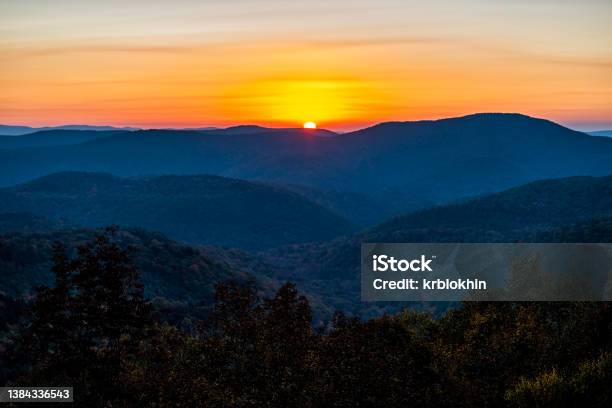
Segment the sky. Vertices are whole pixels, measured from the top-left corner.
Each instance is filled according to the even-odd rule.
[[[612,129],[612,0],[447,0],[410,1],[406,0],[312,0],[299,2],[264,0],[116,0],[94,1],[0,0],[0,123],[34,125],[87,124],[156,127],[230,126],[241,123],[296,127],[309,120],[329,129],[349,130],[384,121],[432,119],[481,112],[516,112],[546,118],[580,130]]]

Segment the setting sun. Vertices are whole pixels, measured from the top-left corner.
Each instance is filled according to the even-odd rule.
[[[303,126],[305,129],[316,129],[317,127],[316,123],[311,121],[308,121],[304,123]]]

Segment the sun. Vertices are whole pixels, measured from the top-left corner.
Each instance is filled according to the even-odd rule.
[[[303,126],[304,129],[316,129],[317,127],[316,123],[311,121],[308,121],[304,123]]]

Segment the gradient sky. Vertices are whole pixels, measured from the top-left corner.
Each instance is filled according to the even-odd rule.
[[[612,0],[519,0],[409,1],[312,0],[300,2],[261,0],[86,1],[0,0],[0,124],[54,125],[72,123],[127,125],[147,127],[178,126],[224,126],[242,123],[295,127],[310,119],[323,127],[341,130],[360,127],[382,121],[428,119],[488,111],[518,112],[543,117],[580,129],[612,128]]]

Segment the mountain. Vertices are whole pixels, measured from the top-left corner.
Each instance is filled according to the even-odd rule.
[[[184,128],[163,128],[163,130],[184,130],[199,131],[203,131],[218,130],[221,128],[215,127],[210,126],[208,127],[204,127]]]
[[[38,129],[27,126],[0,125],[0,135],[11,136],[16,136],[35,132]]]
[[[391,217],[394,213],[393,207],[387,202],[382,201],[366,194],[340,191],[336,190],[322,190],[298,185],[284,184],[282,187],[297,193],[322,206],[329,209],[352,222],[358,227],[362,228],[379,223]]]
[[[75,145],[17,149],[0,151],[0,185],[7,186],[59,171],[83,171],[106,172],[121,176],[172,174],[210,174],[280,184],[298,185],[318,190],[366,195],[378,203],[383,203],[388,214],[397,214],[469,197],[499,191],[535,180],[580,175],[604,176],[612,173],[612,138],[587,136],[548,121],[515,114],[477,114],[464,117],[430,121],[384,123],[359,131],[327,137],[327,131],[296,129],[269,129],[250,126],[208,131],[187,131],[153,130],[116,134]]]
[[[257,125],[238,125],[223,129],[219,129],[223,134],[228,135],[235,135],[254,134],[259,133],[282,132],[284,133],[289,132],[297,132],[314,134],[318,136],[336,136],[337,133],[324,129],[305,130],[301,128],[272,128],[264,127]]]
[[[600,131],[596,131],[588,132],[589,135],[595,136],[612,137],[612,130],[602,130]]]
[[[274,131],[275,129],[268,128],[256,125],[237,125],[239,126],[234,126],[223,129],[222,132],[227,135],[232,135],[251,134],[267,132]]]
[[[0,208],[5,212],[26,212],[55,219],[61,219],[78,225],[97,227],[118,224],[124,226],[136,226],[162,232],[175,239],[198,243],[220,245],[250,249],[263,249],[287,244],[325,240],[352,232],[352,227],[345,219],[295,193],[279,187],[214,176],[166,176],[139,178],[121,178],[107,174],[83,173],[56,173],[15,187],[0,189]]]
[[[577,175],[606,175],[612,173],[612,140],[590,137],[563,127],[552,122],[516,114],[478,114],[464,117],[431,121],[386,123],[342,136],[351,139],[353,145],[361,145],[361,151],[368,150],[369,161],[362,164],[358,172],[363,175],[359,181],[366,185],[377,184],[399,194],[402,187],[419,196],[433,197],[437,201],[446,201],[461,197],[497,191],[534,180]]]
[[[101,130],[97,131],[93,130],[61,130],[48,130],[38,131],[20,136],[0,136],[0,149],[13,149],[29,147],[35,147],[56,146],[77,144],[101,138],[119,134],[126,132],[117,130],[107,131]]]
[[[59,126],[37,127],[22,126],[0,125],[0,136],[18,136],[46,130],[68,130],[91,131],[109,131],[116,130],[133,131],[138,130],[138,128],[128,127],[99,126],[85,125],[65,125]]]
[[[114,135],[71,146],[55,146],[37,149],[16,149],[0,151],[0,185],[10,185],[59,171],[103,171],[125,176],[160,174],[216,174],[231,177],[252,172],[250,179],[267,179],[263,173],[261,178],[256,172],[268,172],[267,166],[272,166],[280,177],[286,162],[300,165],[305,161],[293,157],[287,162],[291,153],[297,150],[303,155],[319,154],[315,145],[319,139],[329,141],[335,138],[317,138],[318,131],[277,131],[242,134],[226,134],[225,131],[184,131],[149,130]],[[280,169],[274,164],[278,159],[283,162]]]
[[[290,245],[254,254],[235,249],[194,246],[175,242],[160,234],[137,229],[121,229],[118,234],[124,244],[135,249],[136,262],[143,274],[148,296],[159,297],[158,304],[167,306],[201,302],[202,308],[210,304],[213,282],[226,279],[258,279],[268,288],[286,280],[293,281],[314,302],[318,316],[330,316],[334,309],[370,316],[401,309],[404,303],[365,303],[360,301],[359,286],[360,244],[367,242],[612,242],[612,177],[572,177],[564,179],[539,181],[498,193],[451,205],[441,206],[395,218],[378,226],[353,235],[322,242]],[[4,279],[0,284],[0,290],[10,294],[26,293],[32,286],[49,281],[49,252],[53,241],[66,242],[70,248],[90,238],[95,231],[74,228],[48,232],[0,234],[0,268]],[[68,198],[83,189],[76,178],[61,194]],[[28,193],[24,188],[17,194],[21,196],[45,189],[32,185]],[[446,308],[448,304],[428,305],[436,310]],[[123,200],[128,204],[134,197],[127,193]],[[107,184],[118,178],[107,175]],[[133,179],[117,179],[129,185]],[[105,190],[100,179],[97,190]],[[92,189],[89,194],[98,194]]]
[[[498,193],[477,198],[461,203],[436,207],[398,217],[352,236],[339,238],[326,242],[287,246],[262,253],[268,262],[275,265],[283,272],[280,278],[296,281],[310,293],[318,293],[327,302],[342,306],[343,310],[364,312],[374,315],[386,309],[384,304],[359,304],[359,280],[361,244],[365,242],[533,242],[612,242],[612,176],[602,177],[574,177],[539,181]]]
[[[593,218],[612,215],[612,176],[605,177],[573,177],[538,181],[498,193],[477,198],[464,203],[435,207],[392,219],[368,232],[370,239],[379,236],[387,240],[392,236],[398,237],[397,232],[425,228],[470,229],[505,231],[519,230],[528,228],[537,229],[552,227],[582,221]]]
[[[130,257],[140,273],[146,297],[151,298],[156,310],[165,318],[180,322],[183,317],[203,317],[213,304],[215,283],[231,281],[241,283],[252,281],[256,284],[260,296],[271,296],[284,282],[279,269],[259,256],[236,249],[184,244],[170,239],[162,234],[137,228],[114,230],[113,240],[130,253]],[[49,232],[27,233],[23,232],[0,233],[0,270],[2,274],[0,281],[0,312],[2,312],[3,302],[9,302],[13,298],[28,297],[38,285],[51,285],[53,277],[51,270],[53,244],[60,241],[69,253],[74,253],[77,247],[93,239],[101,230],[74,228]],[[307,293],[302,285],[299,292],[307,294],[317,319],[328,319],[333,315],[338,303],[318,292]],[[0,325],[2,324],[2,313],[0,313]]]

